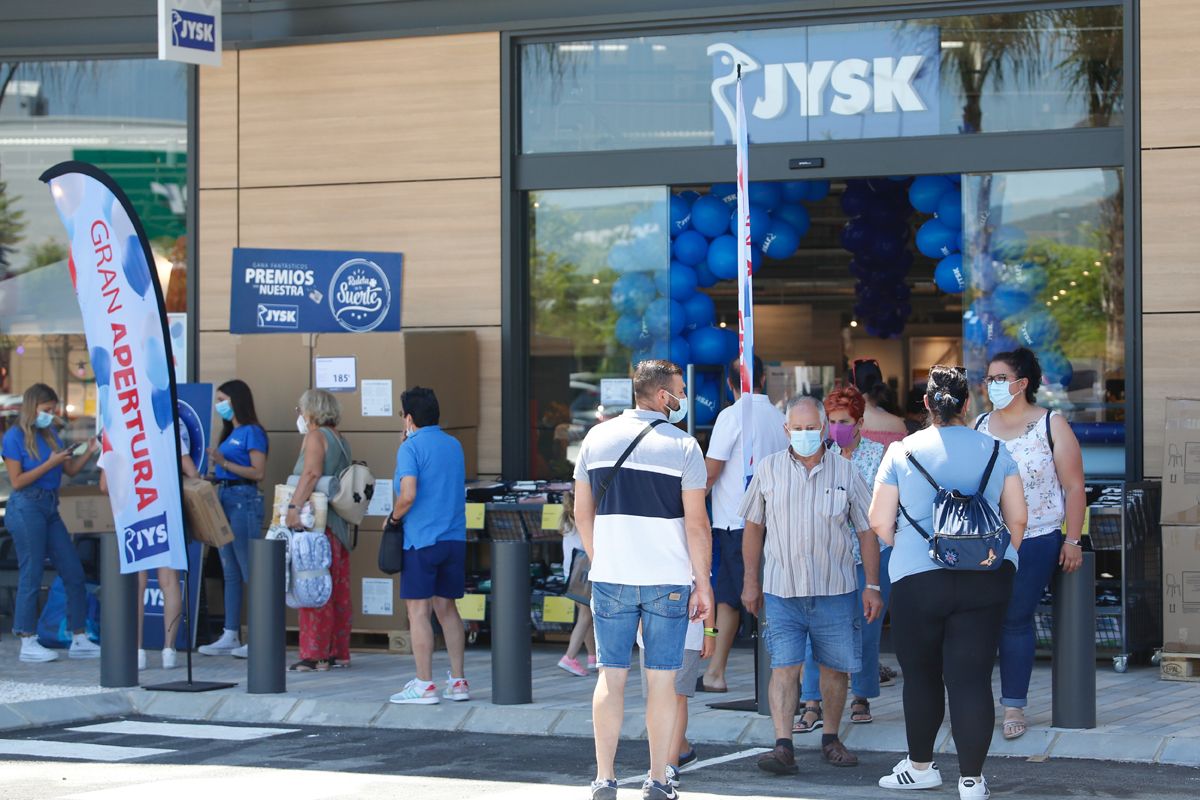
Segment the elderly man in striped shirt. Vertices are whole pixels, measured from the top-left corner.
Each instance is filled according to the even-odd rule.
[[[879,546],[867,518],[872,492],[851,462],[826,449],[826,415],[821,401],[802,395],[788,402],[785,421],[791,448],[764,458],[757,466],[738,513],[745,518],[743,549],[745,568],[743,604],[752,614],[765,607],[765,637],[772,664],[769,697],[776,738],[775,748],[758,759],[762,770],[778,774],[797,773],[791,731],[798,700],[798,686],[809,640],[821,669],[821,693],[827,715],[839,721],[847,699],[848,675],[861,669],[861,633],[853,539],[857,530],[867,587],[862,595],[862,614],[871,622],[883,611],[879,585]],[[833,766],[856,766],[858,761],[839,740],[835,731],[822,737],[822,755]],[[758,579],[761,560],[763,580]]]

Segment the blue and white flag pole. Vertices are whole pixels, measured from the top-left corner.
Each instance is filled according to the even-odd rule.
[[[739,320],[740,382],[742,397],[741,430],[743,473],[747,487],[752,477],[754,468],[753,386],[754,340],[752,267],[752,250],[748,190],[748,134],[743,95],[740,64],[736,86],[736,118],[737,204],[738,226],[741,234],[738,238],[738,254],[740,267],[738,273]]]

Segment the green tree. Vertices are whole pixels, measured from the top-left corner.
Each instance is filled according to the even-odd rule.
[[[7,183],[0,179],[0,280],[6,277],[9,271],[11,254],[15,251],[16,245],[21,241],[25,227],[24,212],[16,206],[19,198],[10,196],[7,191]]]
[[[66,260],[69,255],[68,247],[57,239],[49,238],[40,243],[31,245],[26,255],[25,271],[30,271],[51,264]]]

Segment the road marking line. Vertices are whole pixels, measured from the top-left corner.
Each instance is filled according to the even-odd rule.
[[[740,751],[721,756],[694,762],[681,769],[680,773],[692,772],[705,767],[717,765],[758,755],[763,753],[770,752],[770,748],[763,748],[759,747]],[[624,786],[636,783],[644,783],[647,774],[643,773],[638,775],[619,780],[617,786]]]
[[[300,729],[265,728],[261,727],[242,727],[226,725],[191,724],[137,721],[128,720],[68,728],[66,729],[74,732],[158,736],[187,739],[197,739],[231,741],[249,741],[296,732]]]
[[[169,749],[130,747],[45,740],[0,740],[0,754],[11,755],[31,756],[39,759],[56,758],[89,761],[116,762],[172,753],[176,751]]]

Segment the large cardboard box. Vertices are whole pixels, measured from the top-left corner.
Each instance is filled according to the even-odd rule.
[[[1163,589],[1164,653],[1200,653],[1200,527],[1166,526],[1163,530]]]
[[[1165,525],[1200,525],[1200,399],[1166,398],[1166,431],[1164,453],[1162,504],[1161,522]]]
[[[115,531],[115,524],[109,496],[95,486],[66,486],[59,491],[59,512],[68,531],[73,534],[96,533],[107,533]]]
[[[233,541],[233,533],[220,502],[214,485],[206,480],[185,477],[183,485],[183,502],[189,530],[193,539],[209,545],[218,547]]]
[[[262,426],[269,432],[280,431],[295,432],[296,406],[301,394],[310,387],[312,364],[310,334],[257,334],[239,336],[237,343],[237,376],[248,384],[254,396],[256,413]]]

